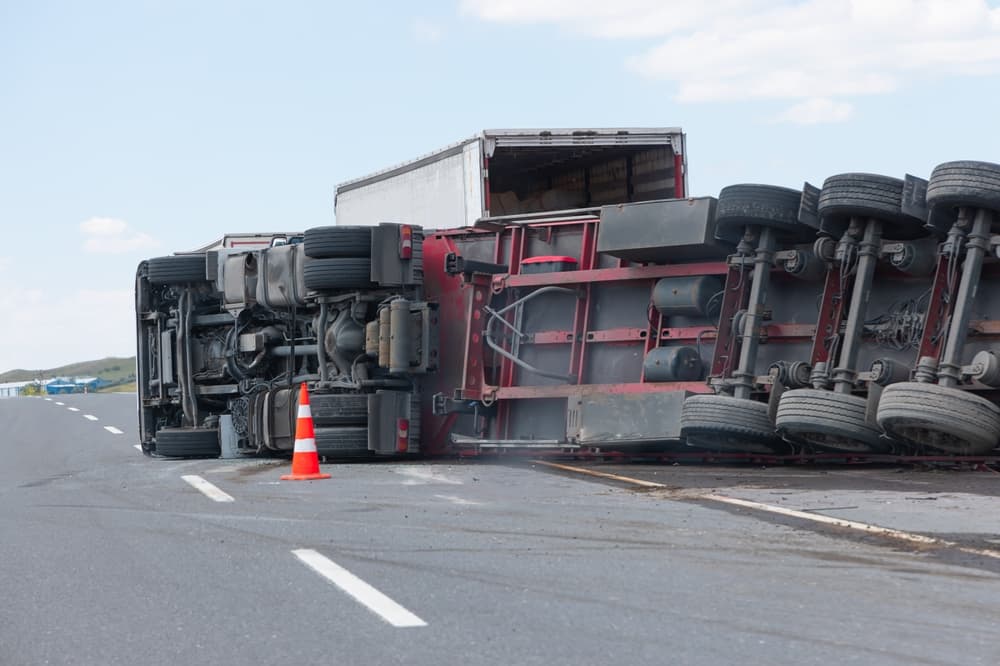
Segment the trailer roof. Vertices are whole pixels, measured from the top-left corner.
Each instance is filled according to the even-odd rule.
[[[367,175],[340,183],[336,187],[336,193],[348,191],[391,177],[461,152],[465,145],[475,141],[484,140],[486,157],[491,157],[496,147],[535,147],[645,145],[670,145],[677,154],[683,150],[682,129],[678,127],[656,128],[553,128],[491,129],[484,130],[464,140],[456,142],[436,151]]]

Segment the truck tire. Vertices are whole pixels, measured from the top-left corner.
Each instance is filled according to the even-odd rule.
[[[718,233],[737,238],[742,235],[744,228],[749,225],[768,227],[777,231],[780,235],[806,238],[815,235],[814,230],[798,222],[801,192],[787,188],[767,185],[749,184],[738,184],[725,187],[720,192],[716,209],[716,228]]]
[[[326,226],[307,229],[304,234],[304,251],[307,256],[314,258],[364,257],[371,257],[371,249],[372,231],[371,227],[351,226]]]
[[[149,259],[147,263],[147,276],[150,283],[159,285],[166,284],[179,284],[206,281],[206,254],[193,254],[191,255],[174,255]]]
[[[928,235],[924,225],[926,221],[906,215],[901,209],[904,183],[899,179],[875,174],[859,173],[846,173],[829,177],[825,180],[819,196],[818,211],[825,225],[831,225],[837,235],[845,229],[851,217],[872,218],[882,221],[885,226],[884,235],[896,239],[910,239]]]
[[[182,428],[162,428],[156,432],[156,439],[155,453],[160,456],[169,457],[218,457],[221,453],[218,429]]]
[[[330,458],[337,458],[367,456],[374,455],[368,448],[368,429],[364,426],[358,427],[340,427],[318,428],[314,431],[318,455]]]
[[[768,416],[768,407],[766,403],[722,395],[705,394],[689,396],[683,403],[681,415],[681,435],[687,439],[689,445],[715,450],[767,453],[771,453],[783,446]]]
[[[304,280],[306,288],[317,291],[338,290],[367,289],[374,286],[370,278],[371,270],[371,260],[367,258],[340,258],[311,259],[304,264]]]
[[[779,433],[789,438],[805,442],[819,448],[841,452],[868,453],[888,451],[890,445],[882,439],[882,432],[867,422],[866,417],[867,402],[864,397],[809,388],[786,391],[781,397],[776,414],[775,423]]]
[[[310,397],[310,406],[314,423],[317,427],[349,425],[365,425],[368,421],[368,395],[340,394],[323,394],[313,393]]]
[[[951,208],[966,206],[984,208],[1000,212],[1000,165],[986,162],[966,161],[956,161],[939,164],[933,171],[928,184],[926,198],[928,206],[934,208]]]
[[[881,397],[877,414],[877,422],[889,435],[923,446],[960,455],[981,455],[993,450],[1000,439],[1000,407],[985,398],[963,390],[926,383],[900,382],[886,387]]]

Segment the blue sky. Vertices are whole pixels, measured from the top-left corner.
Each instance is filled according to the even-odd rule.
[[[494,127],[681,126],[687,133],[692,193],[715,195],[726,183],[763,182],[797,187],[846,170],[927,176],[936,163],[954,159],[1000,160],[1000,10],[987,0],[810,0],[720,0],[700,4],[675,0],[465,0],[413,3],[179,1],[63,2],[0,0],[0,300],[0,369],[47,367],[88,358],[134,354],[131,295],[134,267],[141,258],[199,246],[228,231],[295,230],[333,222],[334,185]]]

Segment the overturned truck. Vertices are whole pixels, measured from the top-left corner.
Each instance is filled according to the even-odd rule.
[[[338,188],[338,225],[273,236],[269,245],[226,244],[146,261],[139,265],[136,284],[141,441],[144,452],[164,456],[231,456],[289,452],[293,445],[298,383],[309,385],[319,452],[327,457],[398,456],[499,451],[760,457],[993,456],[1000,437],[997,297],[978,283],[997,278],[1000,165],[982,162],[943,163],[926,179],[857,173],[839,174],[801,190],[757,184],[731,185],[714,197],[689,197],[685,189],[683,135],[677,130],[484,131],[472,140]],[[421,205],[404,206],[410,196],[423,197]],[[460,187],[443,187],[448,178],[461,179]],[[441,190],[428,200],[426,182]]]

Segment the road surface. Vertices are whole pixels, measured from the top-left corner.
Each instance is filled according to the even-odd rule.
[[[674,664],[995,664],[1000,662],[1000,559],[989,556],[1000,529],[990,473],[925,473],[884,469],[767,470],[654,466],[586,466],[663,485],[650,487],[533,464],[505,465],[470,462],[324,465],[331,481],[279,482],[287,462],[148,459],[136,451],[135,395],[101,394],[0,400],[0,591],[0,664],[503,664],[669,663]],[[928,546],[772,512],[774,506],[890,527],[938,540]],[[764,509],[713,501],[709,496],[759,503]]]

